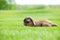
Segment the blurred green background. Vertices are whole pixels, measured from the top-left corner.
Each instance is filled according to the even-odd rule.
[[[60,40],[60,5],[17,5],[15,2],[15,0],[0,0],[0,40]],[[55,23],[59,25],[56,27],[46,27],[36,26],[38,27],[30,26],[24,26],[23,21],[24,18],[28,16],[32,16],[34,20],[38,19],[36,20],[42,19],[40,20],[45,19],[46,19],[50,20]]]

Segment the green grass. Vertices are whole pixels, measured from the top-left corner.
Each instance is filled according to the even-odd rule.
[[[0,11],[0,40],[60,40],[60,14],[59,9],[55,10],[57,9],[49,9],[51,10],[47,9],[45,10],[25,10],[17,11],[18,10],[13,11],[15,10],[11,11],[12,10],[8,11],[7,10],[3,11],[4,10]],[[59,25],[56,27],[39,27],[41,26],[37,27],[24,26],[23,23],[23,19],[28,16],[32,16],[34,20],[39,19],[48,19],[57,24]]]

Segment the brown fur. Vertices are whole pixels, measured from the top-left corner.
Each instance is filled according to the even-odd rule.
[[[48,20],[32,20],[32,18],[30,17],[26,17],[24,20],[24,25],[27,26],[57,26],[57,25]]]
[[[57,25],[48,20],[35,20],[34,23],[35,26],[57,26]]]
[[[24,25],[27,26],[34,26],[34,25],[33,21],[31,17],[26,17],[24,20]]]

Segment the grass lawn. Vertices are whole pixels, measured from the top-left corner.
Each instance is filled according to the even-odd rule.
[[[59,12],[60,9],[47,9],[45,10],[20,10],[22,11],[14,10],[9,10],[11,11],[3,10],[5,11],[1,10],[0,13],[0,40],[60,40],[60,10]],[[34,20],[39,19],[48,19],[57,24],[59,25],[56,27],[42,27],[38,26],[40,27],[36,27],[24,26],[23,23],[23,19],[27,16],[32,16]]]

